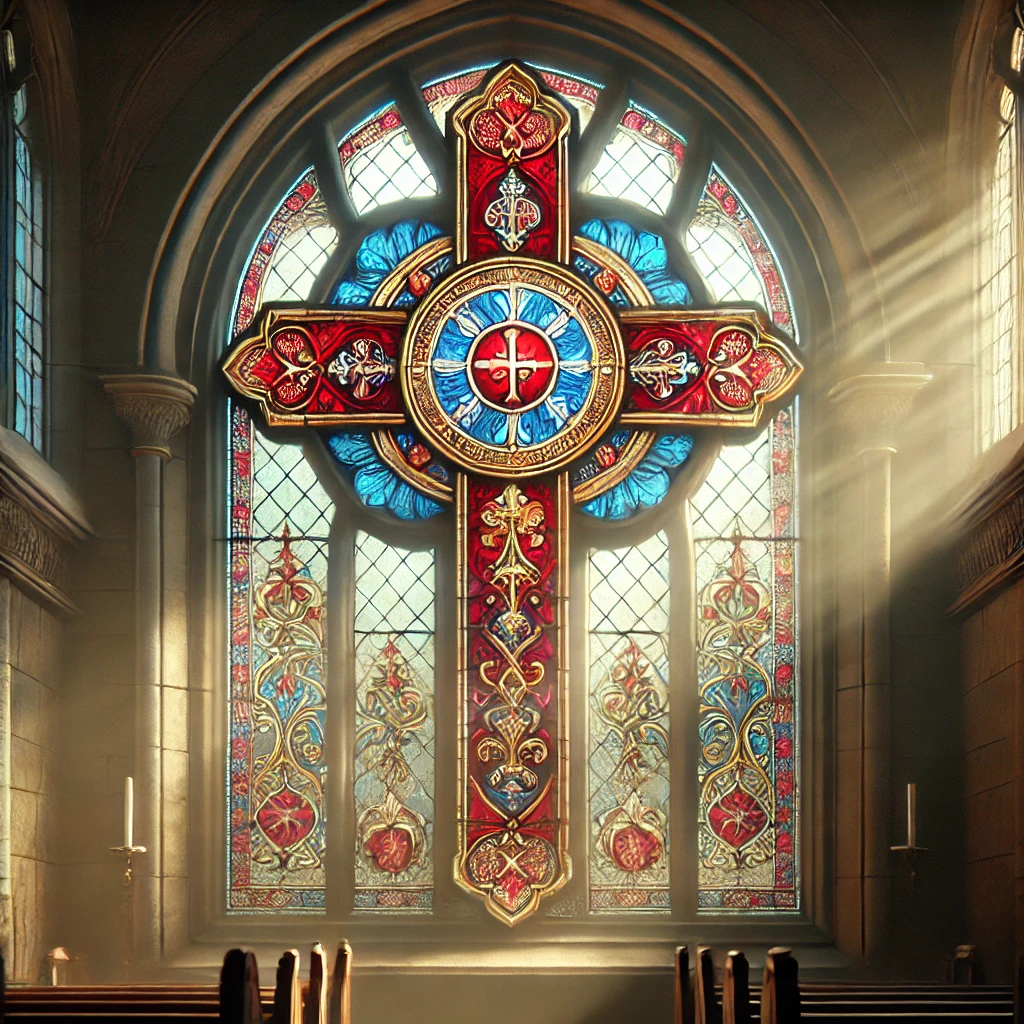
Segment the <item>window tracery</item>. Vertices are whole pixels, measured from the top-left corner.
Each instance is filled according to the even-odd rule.
[[[591,645],[626,645],[591,657],[590,707],[590,908],[601,912],[670,908],[668,794],[672,773],[696,770],[702,784],[697,830],[684,820],[673,824],[673,842],[689,843],[700,860],[700,909],[794,909],[798,906],[796,764],[795,416],[792,406],[750,444],[725,448],[693,502],[697,585],[685,602],[698,616],[702,756],[699,765],[669,765],[666,739],[668,698],[667,608],[688,581],[670,580],[664,533],[625,550],[591,552],[590,567],[606,580],[621,577],[637,557],[647,560],[646,610],[626,623],[621,614],[599,615],[597,594],[591,594]],[[366,623],[368,577],[378,560],[398,559],[395,571],[412,572],[416,591],[432,591],[433,556],[390,547],[366,530],[354,535],[357,723],[355,745],[357,819],[354,858],[356,909],[428,911],[435,868],[430,857],[434,809],[432,695],[433,612],[421,607],[413,630],[382,613],[372,627]],[[713,165],[695,215],[682,237],[714,300],[755,302],[784,332],[795,334],[792,306],[776,259],[754,217],[719,168]],[[452,469],[413,428],[375,431],[335,430],[325,434],[326,447],[362,505],[408,522],[443,515],[456,499]],[[309,290],[338,243],[311,168],[285,197],[252,253],[233,320],[235,336],[247,331],[260,304],[280,298],[316,304]],[[693,435],[622,429],[573,470],[570,480],[580,511],[596,519],[623,520],[662,503],[695,448]],[[366,235],[329,294],[332,302],[347,309],[377,305],[411,309],[453,270],[453,249],[439,226],[424,220],[402,220]],[[692,295],[671,265],[664,238],[629,226],[627,206],[622,219],[583,223],[572,252],[572,268],[617,307],[654,304],[692,305]],[[587,190],[664,214],[686,164],[684,138],[631,102],[588,181]],[[437,186],[392,103],[344,137],[338,155],[352,205],[361,216],[380,204],[435,194]],[[635,693],[650,713],[641,737],[625,731],[612,771],[594,768],[600,727],[616,735],[611,718]],[[478,68],[425,85],[423,98],[440,129],[455,102],[479,87],[488,71]],[[602,87],[557,71],[543,71],[542,81],[575,108],[582,127],[590,119]],[[383,747],[407,741],[421,744],[407,799],[388,783]],[[346,739],[321,729],[323,766],[344,755]],[[611,786],[627,746],[637,785]],[[419,720],[414,729],[395,725],[387,700]],[[323,879],[305,886],[310,909],[323,907]],[[710,720],[719,712],[731,718],[731,741]],[[252,430],[248,412],[236,404],[231,418]],[[313,470],[300,452],[295,465],[300,475]],[[614,466],[619,480],[610,487],[600,478]],[[387,375],[387,359],[378,355],[378,374]],[[330,833],[346,844],[343,824]],[[381,736],[360,748],[360,736]]]

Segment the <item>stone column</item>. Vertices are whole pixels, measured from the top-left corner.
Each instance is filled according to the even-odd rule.
[[[148,852],[137,860],[138,890],[135,907],[135,954],[140,965],[156,963],[162,954],[162,855],[161,832],[162,787],[162,468],[171,457],[169,442],[188,422],[197,389],[177,375],[141,372],[101,376],[104,389],[112,398],[117,414],[129,427],[136,472],[135,585],[136,698],[135,727],[135,842],[146,847]]]
[[[880,968],[887,944],[891,862],[890,751],[891,731],[890,628],[891,465],[898,425],[903,421],[917,392],[931,379],[920,364],[881,363],[836,384],[828,394],[835,406],[840,447],[836,532],[838,627],[837,648],[836,895],[836,940],[842,949],[869,967]]]

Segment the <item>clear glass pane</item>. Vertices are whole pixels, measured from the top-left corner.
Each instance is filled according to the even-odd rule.
[[[1016,124],[1012,120],[1001,135],[991,183],[986,197],[985,226],[981,245],[980,330],[977,361],[981,384],[980,443],[984,450],[1014,429],[1014,400],[1018,336],[1017,255],[1017,227],[1015,221],[1015,185],[1017,174]],[[1016,102],[1011,98],[1011,111]]]
[[[339,144],[339,153],[346,185],[356,213],[363,214],[382,204],[398,200],[433,195],[437,190],[436,184],[425,163],[414,145],[394,104],[389,104],[350,133]]]
[[[586,192],[627,200],[660,214],[666,212],[681,170],[685,149],[685,140],[651,115],[634,104],[630,105],[605,148],[586,186]]]

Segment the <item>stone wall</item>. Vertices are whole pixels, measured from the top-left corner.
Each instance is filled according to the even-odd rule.
[[[60,854],[58,835],[61,810],[59,720],[62,690],[60,665],[63,625],[56,617],[4,579],[0,586],[9,593],[9,659],[11,671],[11,857],[14,935],[14,958],[8,969],[11,981],[36,982],[45,973],[47,948],[53,943]]]

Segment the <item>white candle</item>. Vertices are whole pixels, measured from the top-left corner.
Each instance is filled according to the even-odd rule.
[[[907,783],[907,847],[916,847],[916,783]]]
[[[125,837],[124,844],[127,848],[133,846],[133,778],[129,776],[125,778],[124,801],[124,821]]]

